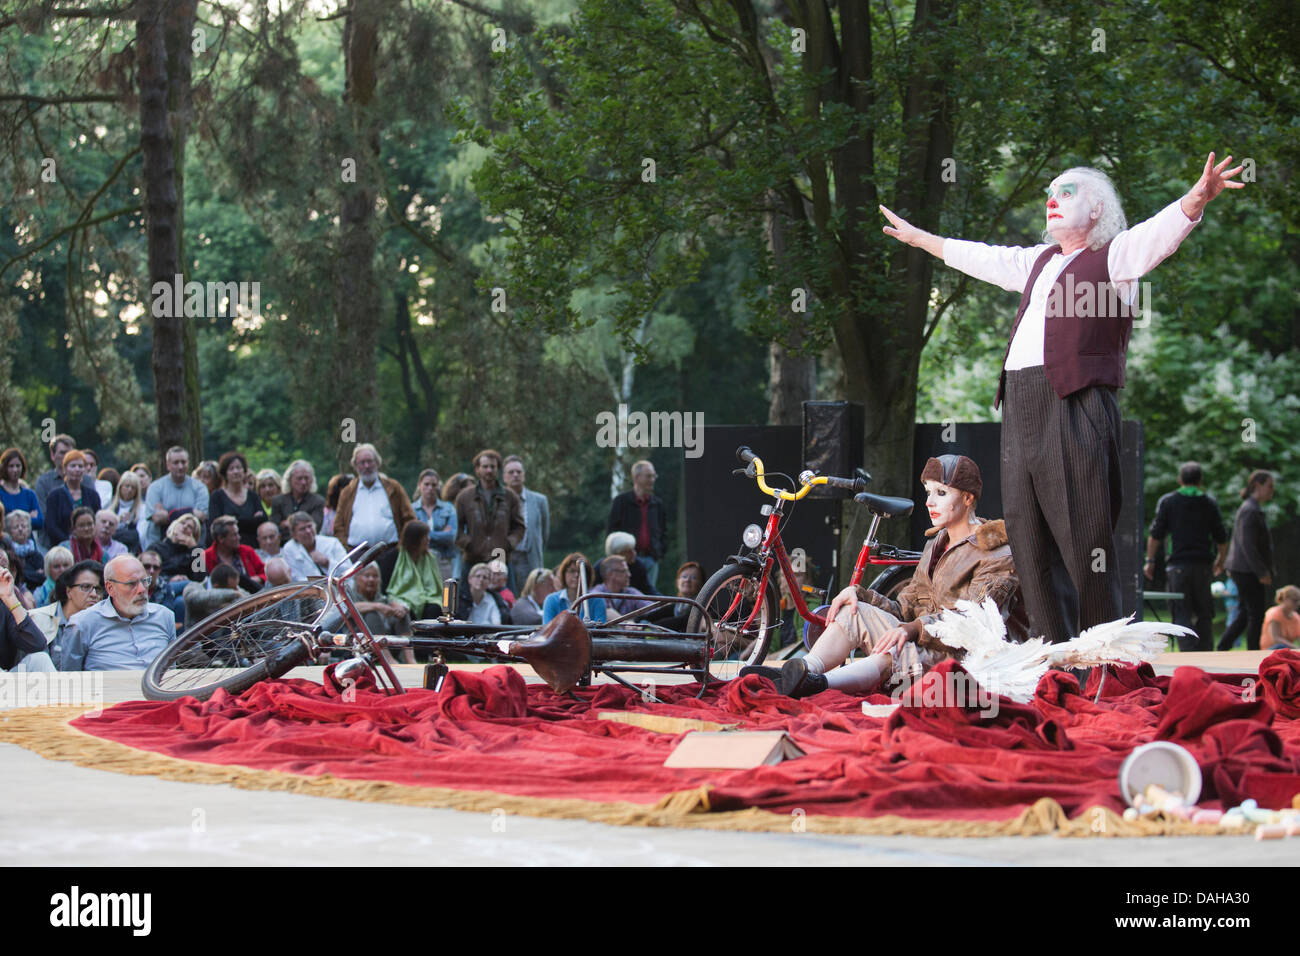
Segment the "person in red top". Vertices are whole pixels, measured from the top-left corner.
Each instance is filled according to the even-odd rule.
[[[209,574],[219,564],[231,565],[240,575],[239,586],[250,593],[261,589],[266,583],[265,567],[253,548],[241,544],[238,523],[234,516],[226,515],[214,519],[211,526],[212,545],[204,551],[205,569]]]

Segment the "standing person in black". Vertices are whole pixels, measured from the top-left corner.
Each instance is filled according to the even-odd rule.
[[[1188,461],[1179,468],[1179,489],[1165,495],[1159,500],[1147,542],[1147,557],[1143,572],[1148,582],[1154,579],[1156,559],[1167,535],[1172,538],[1171,551],[1166,563],[1168,590],[1182,592],[1184,599],[1174,603],[1173,618],[1175,623],[1196,630],[1196,639],[1179,635],[1179,646],[1181,651],[1209,651],[1213,649],[1213,599],[1211,593],[1212,579],[1222,573],[1228,545],[1226,533],[1216,499],[1202,490],[1202,468],[1197,462]]]
[[[237,520],[241,544],[257,549],[257,529],[266,519],[259,496],[249,487],[251,477],[246,459],[239,451],[229,451],[220,456],[217,466],[217,473],[221,480],[221,486],[210,493],[209,502],[209,517],[212,521],[221,516],[231,516]]]
[[[1274,477],[1267,470],[1257,470],[1250,475],[1246,488],[1240,493],[1244,501],[1236,514],[1231,542],[1225,565],[1238,589],[1241,609],[1224,633],[1218,645],[1218,650],[1229,650],[1244,629],[1246,633],[1248,650],[1260,650],[1261,631],[1267,604],[1265,588],[1272,585],[1273,555],[1270,532],[1261,506],[1273,498],[1275,491]]]
[[[656,475],[653,463],[642,459],[631,466],[633,490],[620,494],[612,500],[607,526],[607,533],[622,531],[632,534],[636,540],[636,560],[644,567],[648,582],[652,589],[657,588],[658,563],[664,554],[666,541],[666,513],[663,501],[653,493]]]

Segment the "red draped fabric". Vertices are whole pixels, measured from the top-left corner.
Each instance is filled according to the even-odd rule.
[[[1228,807],[1252,796],[1264,807],[1290,806],[1300,782],[1300,653],[1280,650],[1265,660],[1258,675],[1214,675],[1188,666],[1158,678],[1149,666],[1111,671],[1096,704],[1097,670],[1084,694],[1071,674],[1049,671],[1030,705],[999,699],[995,716],[951,699],[965,677],[958,664],[944,662],[911,690],[907,702],[886,719],[863,716],[860,698],[831,691],[800,701],[782,696],[757,675],[712,687],[703,699],[694,699],[694,685],[658,686],[662,704],[651,704],[619,685],[602,685],[562,697],[505,667],[451,672],[441,692],[417,690],[397,696],[294,679],[262,683],[238,697],[219,692],[209,701],[131,702],[73,722],[80,731],[141,749],[188,760],[277,771],[529,796],[653,803],[667,793],[709,784],[711,808],[868,817],[889,813],[920,819],[1008,820],[1043,796],[1057,800],[1072,817],[1094,805],[1123,810],[1116,775],[1131,749],[1152,740],[1173,740],[1193,752],[1205,776],[1201,805]],[[786,730],[808,756],[771,767],[740,771],[665,769],[662,764],[681,737],[596,717],[613,709],[695,718],[757,730]]]

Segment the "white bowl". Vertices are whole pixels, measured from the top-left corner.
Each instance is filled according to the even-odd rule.
[[[1129,755],[1120,768],[1119,785],[1121,794],[1130,805],[1138,806],[1148,786],[1154,783],[1170,793],[1181,794],[1185,805],[1191,807],[1199,800],[1202,784],[1202,776],[1196,761],[1191,753],[1179,745],[1166,741],[1157,741],[1137,747]]]

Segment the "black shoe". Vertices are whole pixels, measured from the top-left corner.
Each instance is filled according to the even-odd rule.
[[[824,675],[817,674],[809,670],[804,658],[796,658],[785,662],[782,668],[778,689],[784,694],[796,699],[811,696],[828,689],[828,682]]]
[[[766,678],[770,680],[775,684],[779,684],[782,672],[778,668],[756,665],[751,665],[742,668],[739,672],[739,676],[745,676],[755,674]]]

